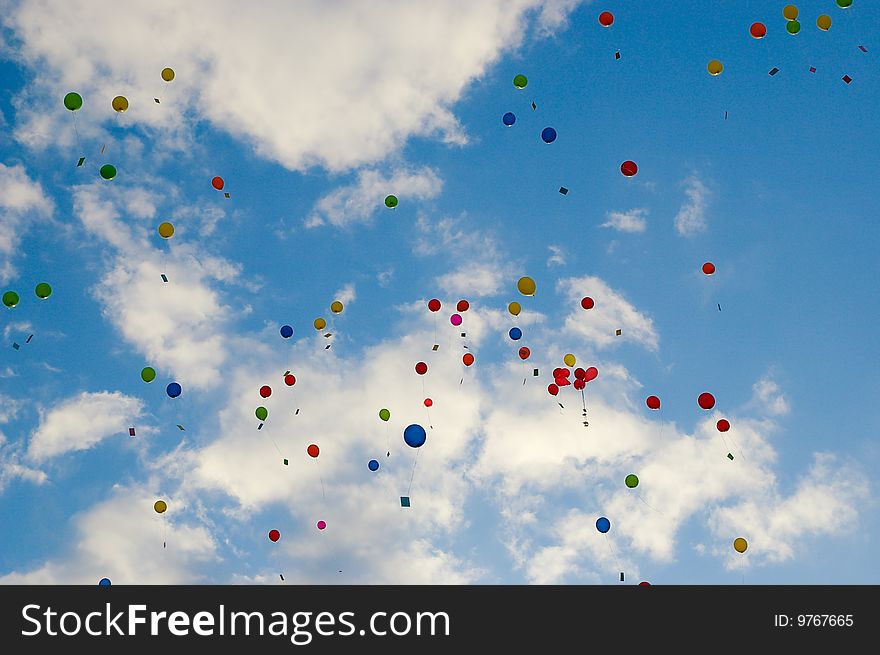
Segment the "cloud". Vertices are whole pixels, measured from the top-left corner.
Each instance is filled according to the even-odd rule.
[[[61,402],[48,411],[41,411],[40,424],[31,437],[27,456],[32,460],[43,460],[73,451],[90,449],[103,440],[117,434],[127,433],[128,428],[133,425],[143,412],[143,401],[117,392],[85,392]]]
[[[566,264],[565,254],[563,248],[557,245],[549,245],[548,248],[552,255],[548,258],[547,265],[548,267],[553,266],[562,266]]]
[[[706,185],[695,175],[691,175],[684,182],[687,199],[680,208],[674,220],[675,230],[682,236],[691,236],[707,230],[706,213],[710,192]]]
[[[753,386],[752,404],[756,405],[772,416],[780,416],[789,413],[790,408],[777,383],[769,377],[765,376],[756,382]]]
[[[564,326],[566,333],[580,336],[597,348],[604,348],[626,341],[635,342],[652,351],[658,350],[659,337],[654,328],[652,319],[640,312],[618,292],[612,289],[599,277],[587,276],[580,278],[571,278],[559,280],[557,284],[557,292],[564,294],[569,305],[573,308],[566,318]],[[595,302],[593,309],[583,310],[580,303],[584,296],[590,296]],[[616,329],[621,329],[621,336],[616,336]]]
[[[627,212],[611,211],[606,214],[607,221],[599,226],[615,229],[622,232],[637,233],[642,233],[646,231],[647,227],[647,222],[645,218],[648,213],[648,209],[644,208],[637,208]]]
[[[29,177],[24,167],[20,164],[10,166],[0,163],[0,283],[5,284],[17,274],[13,264],[13,260],[18,251],[19,245],[29,226],[29,221],[46,219],[52,216],[54,208],[52,201],[45,195],[41,185]]]
[[[369,223],[378,211],[392,212],[384,205],[384,199],[392,194],[398,197],[398,201],[404,203],[437,197],[444,183],[436,170],[428,166],[417,170],[398,170],[388,177],[375,170],[363,170],[359,172],[356,184],[339,188],[319,199],[305,223],[308,228],[328,224],[338,227],[345,227],[360,223]]]
[[[342,302],[344,306],[346,306],[355,301],[356,297],[355,285],[349,282],[334,294],[334,299]]]

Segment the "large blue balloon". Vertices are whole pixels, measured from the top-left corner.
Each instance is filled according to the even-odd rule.
[[[281,336],[286,339],[291,337],[293,334],[293,328],[289,325],[285,325],[281,327],[280,332]]]
[[[379,468],[379,463],[376,459],[371,459],[368,463],[368,467],[370,471],[377,471]]]
[[[172,398],[178,397],[182,393],[182,388],[180,384],[176,382],[172,382],[167,385],[166,390],[167,395]]]
[[[606,533],[610,530],[611,524],[609,520],[605,517],[600,517],[596,522],[596,526],[597,530],[601,533]]]
[[[513,340],[519,340],[522,336],[522,330],[517,327],[512,327],[509,332],[509,337]]]
[[[111,582],[110,579],[105,577],[100,580],[99,583],[100,586],[111,586]]]
[[[517,121],[515,116],[512,112],[508,112],[503,115],[502,120],[504,125],[510,127]]]
[[[551,127],[547,127],[542,131],[541,136],[545,143],[552,143],[557,137],[557,133],[555,129]]]
[[[409,447],[417,448],[422,446],[426,441],[426,432],[424,428],[417,424],[411,424],[404,429],[404,440]]]

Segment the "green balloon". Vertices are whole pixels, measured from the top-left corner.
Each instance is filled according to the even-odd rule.
[[[800,31],[801,25],[797,20],[788,21],[786,28],[790,34],[796,34]]]
[[[141,377],[143,381],[149,383],[153,381],[156,377],[156,371],[151,367],[144,367],[141,372]]]
[[[526,76],[522,74],[519,74],[514,77],[513,84],[518,89],[522,89],[526,87],[528,83],[528,80]]]
[[[4,305],[9,308],[13,308],[18,304],[20,299],[18,294],[13,291],[8,291],[3,294],[2,299]]]
[[[109,164],[104,164],[100,169],[100,174],[103,179],[107,180],[111,180],[115,178],[117,171],[115,167]]]
[[[385,203],[386,207],[391,208],[395,208],[398,204],[398,198],[394,195],[388,195],[385,199]]]
[[[266,420],[268,415],[268,411],[266,407],[261,406],[256,409],[255,414],[258,419],[262,421]]]
[[[47,283],[43,282],[36,285],[35,289],[35,293],[37,297],[41,299],[45,299],[49,297],[52,292],[52,287]]]
[[[391,415],[389,410],[384,408],[379,411],[379,416],[381,420],[386,421],[386,422],[390,420]]]
[[[849,8],[852,4],[852,0],[837,0],[837,5],[841,8]]]
[[[68,92],[64,97],[64,105],[67,109],[71,111],[75,111],[79,110],[82,106],[83,102],[82,97],[78,93],[74,92]]]
[[[638,486],[639,481],[638,477],[634,474],[628,474],[625,479],[625,483],[628,488],[634,488]]]

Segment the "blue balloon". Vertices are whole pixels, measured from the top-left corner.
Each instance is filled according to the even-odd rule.
[[[509,337],[513,340],[519,340],[522,336],[522,330],[517,327],[512,327],[509,332]]]
[[[289,325],[283,325],[280,330],[281,336],[286,339],[291,337],[294,333],[293,328]]]
[[[380,466],[378,461],[374,459],[373,459],[368,462],[368,467],[370,471],[376,471],[378,470]]]
[[[404,429],[404,440],[409,447],[417,448],[422,446],[426,441],[426,432],[424,428],[417,424],[411,424]]]
[[[597,530],[601,533],[606,533],[610,530],[611,524],[609,520],[605,517],[600,517],[596,522],[596,526]]]
[[[541,136],[545,143],[552,143],[557,137],[557,133],[555,129],[551,127],[547,127],[542,131]]]
[[[99,586],[111,586],[111,583],[110,579],[106,578],[102,578],[99,582]]]
[[[182,388],[180,384],[176,382],[173,382],[168,384],[166,388],[166,392],[169,397],[174,398],[178,397],[182,393]]]
[[[515,115],[511,112],[506,112],[502,118],[503,124],[509,127],[513,125],[516,121]]]

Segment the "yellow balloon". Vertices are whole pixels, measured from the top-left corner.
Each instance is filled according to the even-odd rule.
[[[161,77],[165,82],[169,82],[173,80],[175,76],[174,70],[170,68],[164,68],[161,73]]]
[[[575,365],[576,363],[576,358],[573,354],[569,353],[564,356],[563,360],[566,365],[571,367]]]
[[[832,18],[828,15],[820,15],[817,20],[817,24],[818,28],[826,32],[830,27],[832,23]]]
[[[321,330],[325,328],[326,327],[326,323],[325,319],[319,317],[315,319],[313,324],[316,330]]]
[[[332,302],[330,306],[331,311],[335,314],[340,314],[343,310],[343,303],[337,300]]]
[[[718,60],[711,60],[708,64],[707,68],[709,73],[714,76],[718,75],[722,72],[723,68],[722,63]]]
[[[157,500],[154,504],[154,509],[158,514],[164,513],[167,509],[167,505],[165,501],[161,500]]]
[[[793,5],[786,5],[783,10],[783,15],[788,21],[795,20],[798,16],[798,8]]]
[[[532,278],[528,277],[521,277],[517,283],[517,287],[521,294],[525,296],[533,296],[536,291],[536,283]]]
[[[174,229],[173,225],[169,222],[162,222],[158,227],[158,232],[161,237],[167,239],[171,237],[174,233]]]
[[[521,307],[520,303],[514,301],[508,304],[508,309],[509,313],[514,316],[518,316],[521,311]]]
[[[123,96],[116,96],[112,101],[111,105],[114,110],[119,113],[125,112],[129,108],[129,103],[127,99]]]
[[[734,549],[739,553],[743,553],[747,550],[748,546],[746,539],[739,537],[734,540],[733,545]]]

